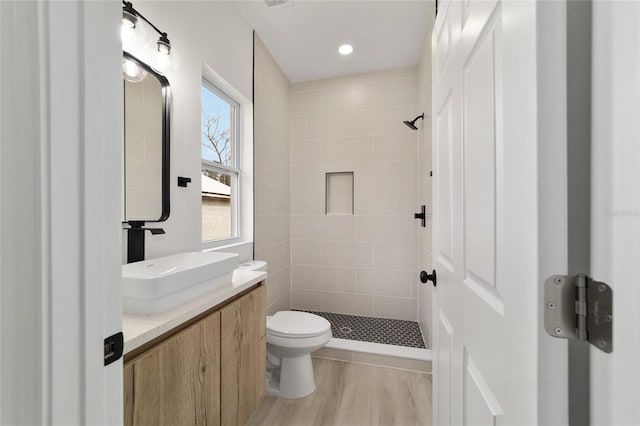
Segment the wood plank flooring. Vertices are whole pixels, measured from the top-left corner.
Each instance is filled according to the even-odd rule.
[[[432,411],[431,407],[432,393],[431,375],[422,373],[368,365],[323,359],[313,358],[316,391],[305,399],[289,400],[266,396],[248,423],[253,426],[391,426],[431,425]]]

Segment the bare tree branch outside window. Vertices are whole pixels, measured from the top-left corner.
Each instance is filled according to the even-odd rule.
[[[220,129],[220,116],[211,116],[203,111],[202,114],[203,115],[202,122],[203,123],[202,130],[204,138],[202,144],[217,156],[217,162],[224,165],[231,165],[231,128]]]

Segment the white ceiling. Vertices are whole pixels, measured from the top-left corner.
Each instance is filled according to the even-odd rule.
[[[236,7],[264,42],[291,82],[298,82],[353,74],[385,69],[417,65],[427,29],[428,15],[433,6],[432,0],[368,0],[349,1],[341,0],[298,0],[269,8],[263,0],[235,1]],[[345,42],[354,45],[354,53],[345,57],[337,52],[338,47]]]

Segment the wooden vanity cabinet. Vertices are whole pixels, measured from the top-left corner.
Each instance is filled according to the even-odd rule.
[[[266,382],[266,296],[265,285],[261,285],[185,328],[125,362],[124,371],[124,426],[157,425],[245,425],[265,394]]]
[[[239,425],[245,425],[258,406],[266,392],[266,289],[264,285],[221,309],[221,402],[221,414],[222,424],[226,426]]]
[[[125,365],[124,370],[124,397],[125,425],[220,425],[220,313],[216,312],[161,343]]]

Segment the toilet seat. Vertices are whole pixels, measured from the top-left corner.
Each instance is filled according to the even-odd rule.
[[[331,330],[331,324],[325,319],[317,315],[304,312],[294,311],[279,311],[273,316],[268,318],[267,325],[267,334],[273,336],[294,339],[306,338],[324,335]]]

